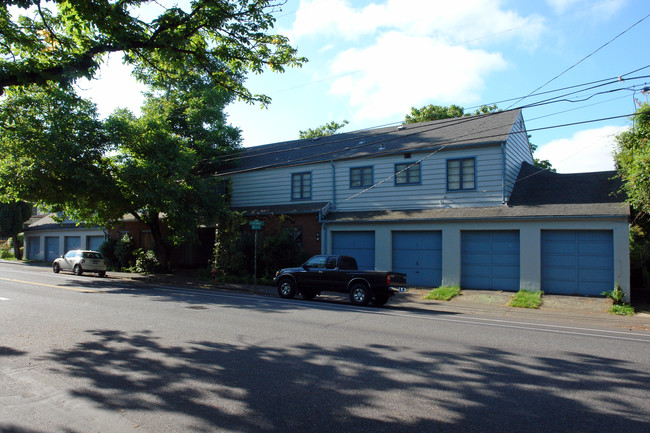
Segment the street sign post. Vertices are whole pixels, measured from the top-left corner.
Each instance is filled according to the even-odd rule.
[[[257,271],[257,238],[258,232],[262,227],[264,224],[264,222],[257,219],[248,222],[251,226],[255,233],[254,256],[254,284],[256,287]]]

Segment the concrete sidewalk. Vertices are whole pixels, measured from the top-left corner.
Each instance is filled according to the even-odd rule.
[[[608,311],[612,304],[608,298],[553,295],[543,295],[543,303],[539,309],[514,308],[507,305],[514,292],[509,292],[482,290],[462,290],[461,295],[449,301],[439,301],[423,299],[429,290],[417,288],[404,293],[400,293],[391,298],[385,308],[398,310],[403,309],[458,314],[482,315],[492,317],[549,320],[561,323],[597,326],[612,326],[620,328],[650,330],[650,308],[642,305],[634,316],[611,315]],[[149,275],[109,272],[107,277],[115,279],[126,279],[147,284],[164,284],[179,287],[194,287],[212,290],[224,290],[245,292],[265,296],[278,297],[276,288],[272,286],[240,284],[200,280],[190,275],[178,274],[163,274]],[[349,304],[348,297],[344,294],[328,293],[315,298],[319,301]]]

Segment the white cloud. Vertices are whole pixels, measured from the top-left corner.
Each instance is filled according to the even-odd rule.
[[[331,67],[332,76],[356,71],[360,71],[335,80],[331,86],[330,93],[348,98],[350,106],[357,111],[358,119],[371,119],[396,115],[400,116],[409,111],[410,107],[426,104],[434,100],[441,104],[478,102],[484,85],[483,75],[506,67],[506,63],[500,54],[448,45],[432,38],[409,36],[396,32],[390,32],[379,37],[374,45],[366,48],[352,48],[341,53],[336,57]]]
[[[570,173],[614,170],[613,154],[615,147],[615,136],[627,128],[618,126],[605,126],[600,128],[579,131],[569,138],[554,140],[539,147],[535,153],[536,158],[550,161],[552,165],[560,173]]]
[[[501,9],[501,0],[468,0],[460,1],[436,0],[387,0],[383,2],[373,3],[361,8],[352,7],[345,0],[314,0],[302,3],[297,13],[293,29],[288,32],[296,39],[312,36],[327,36],[355,40],[363,36],[373,35],[380,31],[395,30],[405,34],[434,37],[453,43],[463,43],[477,39],[485,41],[487,36],[512,38],[521,42],[530,43],[537,39],[543,28],[540,17],[535,16],[523,17],[513,11]]]
[[[524,17],[501,6],[502,0],[468,0],[451,2],[447,0],[379,0],[362,7],[353,7],[354,3],[343,0],[312,0],[301,3],[292,29],[288,31],[295,43],[308,40],[323,44],[332,59],[328,69],[320,69],[313,78],[321,81],[323,75],[340,78],[333,80],[329,92],[337,96],[352,109],[356,120],[372,120],[404,115],[411,107],[432,103],[444,105],[480,103],[485,80],[488,74],[505,69],[508,65],[501,53],[487,47],[498,42],[510,41],[528,48],[536,45],[543,30],[543,20],[535,16]]]

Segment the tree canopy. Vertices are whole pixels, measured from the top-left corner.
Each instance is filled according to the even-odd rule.
[[[465,117],[475,115],[487,114],[492,112],[496,112],[500,111],[496,105],[489,106],[485,105],[481,106],[472,113],[465,113],[464,108],[453,104],[449,106],[441,106],[429,104],[421,108],[412,107],[410,113],[405,116],[404,124],[407,124],[461,117]]]
[[[36,203],[45,209],[62,213],[72,219],[102,226],[111,225],[128,213],[151,228],[159,260],[166,264],[166,241],[175,243],[183,239],[191,239],[198,225],[212,222],[226,206],[217,196],[218,179],[212,176],[224,168],[239,145],[239,130],[228,125],[222,108],[233,99],[233,95],[213,86],[210,80],[199,75],[189,74],[172,84],[161,82],[153,83],[139,118],[127,110],[118,110],[105,120],[99,120],[94,104],[79,97],[70,90],[51,86],[47,88],[35,87],[10,89],[0,108],[0,199],[11,200],[20,199]]]
[[[107,54],[120,52],[124,62],[135,67],[135,76],[146,83],[153,77],[163,76],[168,82],[182,77],[188,69],[200,71],[210,82],[246,101],[266,104],[271,100],[265,95],[252,94],[243,84],[243,78],[247,72],[261,73],[265,68],[280,72],[287,66],[300,66],[307,60],[299,55],[284,36],[270,33],[275,21],[272,12],[280,9],[284,0],[194,0],[187,10],[177,6],[165,7],[157,0],[7,0],[0,7],[0,95],[9,87],[51,83],[70,83],[81,77],[92,78]],[[153,11],[160,12],[152,19],[143,19]]]
[[[650,213],[650,106],[647,102],[640,105],[632,122],[632,128],[616,136],[617,147],[615,153],[615,159],[618,169],[618,174],[623,182],[623,188],[627,194],[631,205],[638,211],[645,213]]]
[[[343,120],[341,124],[335,121],[330,122],[313,129],[308,129],[304,131],[299,131],[299,139],[306,139],[319,137],[328,136],[335,134],[349,123],[347,120]]]

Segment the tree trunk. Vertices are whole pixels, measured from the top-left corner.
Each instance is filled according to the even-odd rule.
[[[18,238],[18,234],[12,236],[12,240],[14,251],[14,255],[17,260],[22,260],[22,255]]]
[[[171,270],[170,261],[170,256],[169,252],[168,247],[163,237],[161,223],[158,217],[154,216],[149,224],[151,231],[154,243],[154,251],[159,262],[163,272],[167,272]]]

